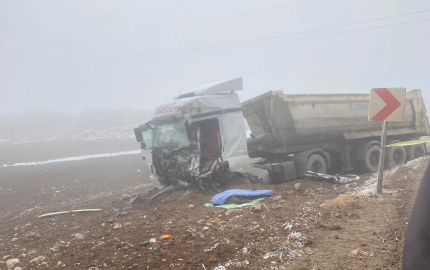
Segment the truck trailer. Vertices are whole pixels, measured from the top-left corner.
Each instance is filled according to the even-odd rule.
[[[162,188],[180,181],[197,184],[204,190],[214,188],[237,177],[255,182],[270,183],[279,183],[303,177],[308,170],[318,173],[336,173],[358,169],[364,172],[376,172],[379,166],[381,123],[368,121],[369,94],[325,94],[299,95],[285,94],[281,91],[271,91],[241,103],[236,92],[242,90],[242,77],[230,80],[212,83],[194,88],[174,98],[174,100],[157,106],[150,121],[133,130],[142,150],[142,158],[151,172],[150,178],[154,187]],[[429,135],[429,126],[426,109],[420,89],[407,92],[404,121],[389,123],[388,136],[389,143],[406,141]],[[409,160],[424,156],[427,152],[425,144],[403,147],[390,147],[387,151],[387,163],[393,166],[402,164]],[[245,121],[251,130],[248,138]]]

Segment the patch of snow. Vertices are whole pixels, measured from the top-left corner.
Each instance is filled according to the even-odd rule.
[[[293,246],[301,248],[304,247],[304,246],[306,242],[306,238],[302,233],[294,231],[291,231],[287,238],[287,243],[291,243]]]
[[[287,229],[290,230],[293,228],[293,224],[288,222],[285,223],[281,225],[282,228],[283,226],[286,231]]]
[[[402,166],[406,167],[411,168],[415,170],[423,166],[424,164],[423,165],[423,160],[427,158],[425,157],[420,157],[422,158],[415,159],[408,162],[404,165]]]
[[[30,162],[24,163],[17,163],[9,165],[5,164],[1,167],[7,167],[28,166],[43,165],[62,162],[75,161],[77,161],[96,158],[111,157],[124,155],[139,154],[142,152],[139,150],[130,150],[132,151],[127,151],[111,153],[107,153],[90,155],[84,155],[72,157],[68,157],[62,158],[43,161]]]
[[[219,264],[218,266],[213,269],[214,270],[227,270],[229,266],[233,266],[237,268],[238,267],[242,267],[242,263],[241,262],[233,261],[229,260],[231,261],[229,261],[223,265]]]
[[[377,196],[380,200],[382,197],[377,194],[376,191],[377,182],[378,178],[378,173],[374,173],[369,179],[364,182],[363,186],[360,187],[355,189],[355,192],[362,196]],[[397,166],[389,170],[384,172],[384,178],[388,178],[394,174],[401,168],[406,167],[415,170],[423,166],[425,162],[422,160],[427,159],[427,157],[422,157],[417,159],[407,162],[407,163],[400,166]]]
[[[0,144],[18,144],[35,143],[56,141],[79,140],[93,140],[112,139],[116,139],[133,138],[134,134],[133,129],[138,125],[126,125],[119,127],[112,127],[108,129],[99,131],[87,130],[83,131],[82,133],[69,136],[53,137],[49,139],[43,140],[32,140],[14,141],[6,139],[0,139]]]

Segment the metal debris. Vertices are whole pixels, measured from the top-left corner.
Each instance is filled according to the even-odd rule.
[[[121,214],[121,210],[120,212],[119,210],[115,208],[110,215],[112,216],[106,221],[109,223],[114,223],[112,222],[116,220],[115,219]]]
[[[130,199],[124,203],[123,208],[122,210],[124,211],[132,208],[132,205],[139,196],[139,193],[134,193]]]
[[[314,178],[321,178],[325,179],[330,180],[338,184],[342,184],[344,183],[356,181],[360,179],[360,177],[356,175],[352,174],[340,175],[332,175],[317,173],[309,171],[308,170],[305,174],[305,176],[311,177]]]
[[[41,218],[50,217],[63,214],[72,213],[90,212],[98,212],[103,210],[101,209],[82,209],[80,210],[73,210],[67,211],[55,212],[42,215],[41,215],[37,218]]]
[[[175,191],[181,188],[189,186],[188,185],[188,183],[180,180],[177,181],[177,182],[167,187],[166,187],[159,192],[154,195],[150,197],[150,200],[152,200],[164,194],[167,194]]]

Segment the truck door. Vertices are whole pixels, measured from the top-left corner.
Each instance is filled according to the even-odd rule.
[[[136,138],[137,141],[140,142],[141,151],[142,155],[142,159],[147,166],[152,175],[156,173],[152,167],[152,143],[153,129],[149,127],[151,127],[151,123],[149,122],[134,130]]]
[[[141,147],[142,159],[147,166],[151,174],[155,174],[155,168],[152,168],[152,148],[151,150],[152,142],[152,129],[148,129],[147,131],[142,132],[143,138],[143,142],[141,142]]]

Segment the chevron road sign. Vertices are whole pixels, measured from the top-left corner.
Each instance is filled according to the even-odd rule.
[[[376,121],[380,122],[387,121],[403,121],[405,104],[406,88],[376,88],[371,90],[370,104],[369,109],[369,121]]]

